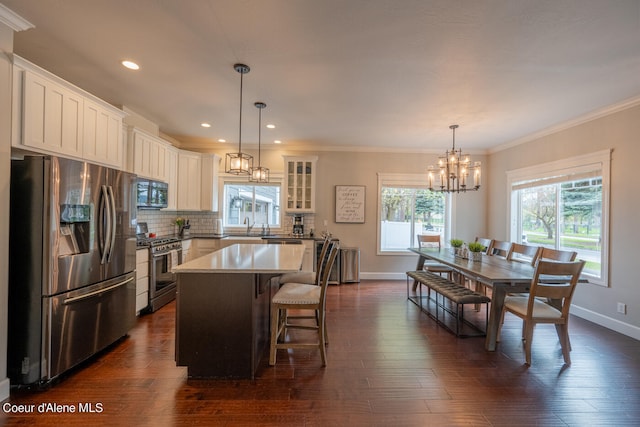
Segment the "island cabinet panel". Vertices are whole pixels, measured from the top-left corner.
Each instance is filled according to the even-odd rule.
[[[178,366],[187,366],[189,378],[253,378],[263,355],[267,352],[269,341],[270,301],[274,286],[271,282],[272,274],[236,273],[180,273],[178,277],[177,291],[176,336],[176,362]]]

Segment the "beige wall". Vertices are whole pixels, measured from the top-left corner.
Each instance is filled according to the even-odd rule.
[[[361,254],[361,278],[395,278],[404,279],[406,270],[415,268],[416,259],[414,255],[397,256],[383,255],[376,255],[377,207],[377,173],[425,173],[429,164],[436,164],[438,154],[349,152],[328,151],[312,152],[295,152],[283,150],[262,150],[262,165],[270,168],[272,172],[283,172],[283,155],[318,156],[318,168],[315,225],[318,232],[322,232],[324,219],[328,221],[328,230],[341,241],[343,247],[359,247]],[[486,190],[482,189],[478,192],[472,192],[455,196],[454,220],[455,236],[469,241],[486,231]],[[364,185],[366,189],[365,224],[353,224],[335,223],[335,208],[334,193],[336,185]],[[474,160],[486,161],[483,156],[473,156]],[[216,151],[224,159],[225,151]],[[443,151],[448,143],[443,140]],[[254,156],[258,153],[245,150]]]
[[[490,213],[488,217],[488,234],[499,239],[507,237],[506,205],[507,201],[506,171],[612,148],[610,220],[609,287],[580,284],[575,296],[573,313],[640,339],[640,283],[637,270],[640,238],[640,222],[638,218],[640,210],[640,197],[636,188],[640,180],[638,176],[640,153],[640,105],[624,110],[491,155],[491,172],[488,183]],[[628,315],[617,314],[616,309],[617,301],[627,304]]]

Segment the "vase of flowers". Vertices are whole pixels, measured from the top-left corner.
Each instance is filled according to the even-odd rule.
[[[181,217],[179,217],[175,219],[175,224],[178,228],[178,233],[179,237],[183,238],[188,234],[190,226],[189,221]]]

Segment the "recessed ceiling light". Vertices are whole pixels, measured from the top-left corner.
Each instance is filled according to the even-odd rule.
[[[139,68],[140,68],[138,64],[132,61],[126,60],[124,60],[121,62],[124,67],[125,67],[132,70],[139,70]]]
[[[270,129],[274,129],[276,126],[273,124],[267,124],[266,127]]]
[[[211,126],[211,124],[206,122],[202,122],[204,123],[201,123],[201,127],[206,128],[210,128]]]
[[[218,143],[219,142],[223,143],[227,141],[224,139],[218,139]]]
[[[281,144],[282,141],[280,140],[274,140],[274,143],[277,144]]]

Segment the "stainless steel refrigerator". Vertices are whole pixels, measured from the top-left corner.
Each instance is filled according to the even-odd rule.
[[[136,247],[135,224],[136,220],[135,175],[89,163],[49,156],[30,156],[20,160],[12,160],[11,179],[10,236],[8,374],[13,385],[45,384],[125,336],[135,323],[135,253]]]

